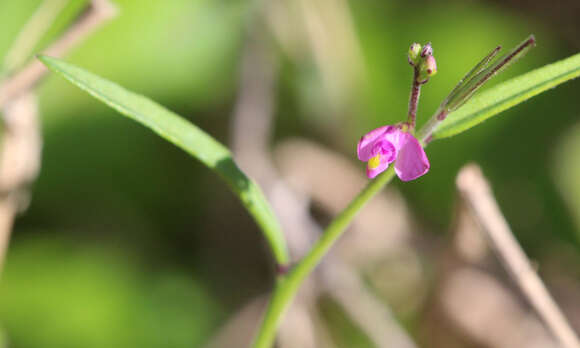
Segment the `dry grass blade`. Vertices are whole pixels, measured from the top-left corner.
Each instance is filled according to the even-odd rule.
[[[494,250],[524,295],[552,333],[564,348],[579,348],[580,344],[576,335],[548,292],[544,284],[534,270],[522,249],[513,235],[507,222],[502,214],[498,205],[494,198],[490,187],[478,166],[472,164],[463,168],[457,176],[457,185],[460,192],[485,232]]]

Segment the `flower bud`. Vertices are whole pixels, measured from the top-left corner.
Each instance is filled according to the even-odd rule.
[[[432,76],[436,74],[437,70],[436,60],[435,60],[434,56],[430,55],[424,61],[422,65],[422,69],[424,69],[428,75],[428,76]]]
[[[437,71],[437,67],[435,58],[431,55],[429,55],[422,61],[420,66],[419,68],[419,72],[418,81],[422,83],[426,82],[431,76],[435,75]]]
[[[420,56],[423,58],[434,55],[433,54],[433,50],[430,42],[423,46],[423,47],[421,51]]]
[[[410,46],[408,54],[408,61],[410,65],[415,66],[421,58],[419,56],[422,48],[420,44],[416,43],[414,43]]]

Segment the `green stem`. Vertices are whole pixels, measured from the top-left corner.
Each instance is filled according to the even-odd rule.
[[[282,277],[278,279],[274,293],[269,305],[257,336],[253,345],[254,348],[270,348],[275,340],[277,329],[283,314],[286,310],[294,297],[303,281],[314,269],[320,262],[323,257],[342,234],[361,208],[385,186],[394,176],[394,166],[392,166],[369,183],[333,221],[326,229],[321,237],[309,252],[291,272],[286,277]]]

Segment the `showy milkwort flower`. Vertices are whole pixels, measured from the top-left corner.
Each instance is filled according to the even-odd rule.
[[[388,125],[373,130],[361,138],[358,144],[357,153],[359,160],[367,163],[367,176],[372,179],[382,172],[387,169],[390,164],[394,162],[395,170],[398,177],[403,181],[408,181],[413,180],[427,173],[430,167],[430,164],[422,146],[416,138],[408,132],[404,131],[399,126]]]
[[[430,164],[422,146],[419,142],[411,133],[415,126],[415,121],[421,85],[427,83],[432,76],[436,74],[437,68],[432,46],[429,42],[423,46],[417,43],[410,45],[408,56],[408,61],[414,70],[414,74],[409,105],[408,121],[396,126],[390,125],[384,126],[371,131],[360,139],[357,148],[358,159],[367,163],[366,175],[371,179],[387,169],[390,164],[394,162],[395,172],[402,181],[408,181],[416,179],[429,171]]]

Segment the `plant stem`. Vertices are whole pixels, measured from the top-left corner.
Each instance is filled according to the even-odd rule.
[[[407,122],[411,130],[415,129],[416,117],[420,93],[421,84],[418,81],[418,77],[419,73],[417,68],[415,66],[412,85],[409,103],[408,118]]]
[[[418,134],[418,138],[421,143],[425,146],[429,143],[432,138],[432,134],[440,123],[446,118],[449,112],[444,109],[439,109],[436,113],[421,129]]]
[[[385,186],[394,176],[394,166],[392,166],[369,183],[331,223],[325,230],[323,234],[309,252],[291,272],[285,277],[280,277],[277,282],[275,290],[261,325],[257,336],[253,344],[253,348],[270,348],[275,340],[277,329],[281,320],[282,316],[295,296],[300,286],[304,280],[315,268],[341,235],[361,208]]]

